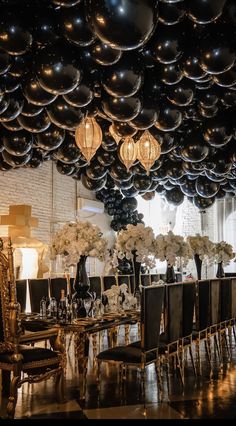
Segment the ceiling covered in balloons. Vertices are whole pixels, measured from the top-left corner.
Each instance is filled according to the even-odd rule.
[[[81,181],[86,188],[95,191],[98,199],[107,202],[108,213],[113,215],[121,200],[127,211],[135,207],[134,197],[140,194],[146,199],[152,199],[157,191],[169,202],[179,206],[186,195],[199,209],[207,209],[219,198],[236,195],[236,4],[234,0],[10,0],[0,0],[0,170],[5,171],[22,167],[38,168],[45,161],[55,161],[58,172]],[[90,163],[75,135],[91,118],[102,132],[101,140],[94,150]],[[134,152],[140,141],[151,143],[144,149],[139,149],[139,155]],[[136,213],[133,218],[127,217],[127,221],[136,222],[142,219]],[[149,162],[152,155],[155,161]]]

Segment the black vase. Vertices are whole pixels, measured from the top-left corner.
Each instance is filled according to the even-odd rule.
[[[88,292],[90,287],[89,279],[86,270],[86,261],[87,257],[85,256],[81,256],[80,260],[77,264],[77,266],[76,275],[74,280],[73,287],[74,292],[73,295],[73,299],[77,298],[78,299],[83,299],[91,297],[90,293]]]
[[[223,278],[225,275],[223,267],[223,263],[222,261],[218,263],[217,268],[216,277],[219,278]]]
[[[134,295],[137,299],[139,305],[140,301],[140,297],[141,295],[140,288],[140,280],[141,262],[136,261],[137,256],[136,253],[133,253],[133,262],[134,280]]]
[[[202,261],[199,256],[199,254],[195,254],[194,257],[197,273],[197,276],[198,280],[201,280],[202,263]]]
[[[166,278],[166,283],[171,283],[176,282],[176,277],[174,269],[174,266],[167,263]]]

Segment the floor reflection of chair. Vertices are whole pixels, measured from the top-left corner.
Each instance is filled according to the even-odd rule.
[[[158,377],[158,382],[160,382],[160,368],[159,363],[160,359],[158,350],[159,342],[160,324],[164,293],[164,286],[149,286],[142,289],[141,310],[141,342],[136,342],[132,345],[118,346],[111,348],[99,353],[97,357],[98,366],[97,367],[97,381],[99,389],[101,385],[100,378],[100,369],[102,363],[117,363],[120,368],[121,385],[126,378],[127,367],[133,366],[140,369],[141,375],[141,382],[145,402],[145,370],[147,365],[154,363],[156,368],[156,372]]]
[[[209,328],[211,324],[210,311],[210,280],[202,280],[196,282],[196,303],[195,308],[196,320],[194,329],[193,334],[193,343],[195,344],[196,354],[196,359],[197,373],[202,376],[201,347],[201,343],[204,342],[208,361],[210,369],[210,376],[212,376],[212,367],[211,358],[210,341]]]

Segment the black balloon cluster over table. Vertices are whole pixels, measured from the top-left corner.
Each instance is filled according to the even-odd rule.
[[[86,188],[95,191],[97,198],[103,201],[108,212],[113,218],[112,227],[117,230],[124,224],[142,222],[142,216],[137,213],[135,196],[140,194],[146,199],[152,199],[156,192],[175,205],[182,204],[185,195],[201,210],[211,207],[216,199],[235,195],[236,187],[236,0],[4,0],[0,0],[0,170],[7,171],[13,168],[25,167],[38,168],[44,161],[51,160],[56,162],[58,172],[81,181]],[[131,135],[137,142],[147,128],[161,146],[161,157],[154,163],[149,176],[137,160],[128,172],[119,157],[119,147],[110,132],[110,125],[118,137],[123,138]],[[103,131],[103,142],[91,162],[87,163],[75,141],[74,132],[86,116],[94,116]]]

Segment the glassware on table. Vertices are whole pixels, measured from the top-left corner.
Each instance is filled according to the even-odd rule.
[[[83,304],[86,311],[86,317],[88,317],[92,308],[93,302],[94,301],[90,298],[85,298],[87,299],[83,299]]]

